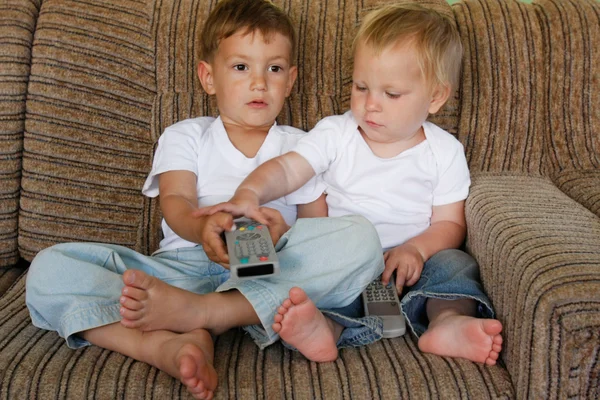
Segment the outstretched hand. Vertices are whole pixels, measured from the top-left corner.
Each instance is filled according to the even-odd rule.
[[[227,202],[223,202],[212,206],[199,208],[198,210],[194,211],[192,215],[196,217],[211,215],[220,212],[225,212],[231,214],[235,217],[240,217],[244,216],[257,221],[268,226],[268,218],[260,210],[259,204],[258,200],[254,194],[250,192],[233,195],[235,196]]]

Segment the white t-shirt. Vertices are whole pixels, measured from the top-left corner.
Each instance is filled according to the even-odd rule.
[[[159,139],[153,162],[152,169],[144,184],[142,191],[147,197],[155,197],[159,195],[158,182],[158,175],[167,171],[184,170],[193,172],[197,177],[197,195],[199,206],[208,206],[229,200],[239,185],[256,167],[272,158],[290,151],[305,132],[292,127],[274,124],[254,158],[248,158],[233,146],[220,118],[200,117],[179,122],[167,128]],[[264,205],[277,209],[290,226],[295,222],[297,215],[296,205],[315,201],[323,192],[325,186],[314,179],[293,193]],[[179,237],[166,223],[163,218],[162,225],[164,237],[160,244],[160,252],[183,247],[191,247],[197,245]]]
[[[305,158],[313,168],[317,175],[321,174],[326,187],[329,216],[356,214],[364,216],[372,222],[377,230],[384,250],[395,247],[420,234],[429,227],[433,206],[449,204],[466,199],[470,184],[470,176],[462,144],[450,134],[432,123],[423,124],[426,140],[394,157],[385,159],[376,156],[360,134],[357,124],[350,111],[342,115],[324,118],[306,135],[301,139],[293,150]]]

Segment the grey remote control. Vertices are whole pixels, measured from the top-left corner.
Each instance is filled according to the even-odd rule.
[[[365,315],[380,316],[383,320],[383,338],[391,338],[404,335],[406,328],[404,316],[401,311],[401,307],[398,295],[395,286],[393,277],[391,277],[388,285],[384,286],[380,277],[369,284],[362,294]]]
[[[271,236],[267,226],[246,218],[235,219],[235,230],[224,233],[228,251],[231,279],[253,279],[278,275],[280,270],[278,258],[273,245]]]

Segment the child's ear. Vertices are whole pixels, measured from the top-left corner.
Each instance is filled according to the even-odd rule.
[[[198,76],[200,80],[201,84],[203,88],[209,95],[213,95],[216,91],[213,84],[213,80],[212,65],[204,61],[200,61],[198,65]]]
[[[438,84],[433,92],[432,98],[429,109],[429,114],[435,114],[446,102],[450,96],[451,88],[449,85],[444,85]]]
[[[291,93],[291,91],[297,78],[298,72],[297,66],[291,66],[289,72],[289,76],[288,83],[286,87],[286,97],[288,97]]]

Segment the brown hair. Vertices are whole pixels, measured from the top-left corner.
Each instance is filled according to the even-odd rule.
[[[293,62],[296,45],[296,37],[294,27],[288,15],[268,0],[224,0],[219,2],[211,12],[204,25],[200,39],[200,59],[208,62],[212,60],[221,40],[226,39],[242,29],[246,33],[252,33],[258,31],[266,38],[275,33],[279,33],[288,38],[291,44],[291,50],[290,61]]]
[[[459,34],[454,24],[450,19],[435,11],[413,3],[405,3],[386,6],[371,12],[366,16],[359,29],[354,41],[354,49],[359,42],[371,46],[378,53],[390,46],[400,43],[405,43],[413,45],[417,52],[421,70],[430,87],[440,84],[454,89],[458,83],[463,50]]]

